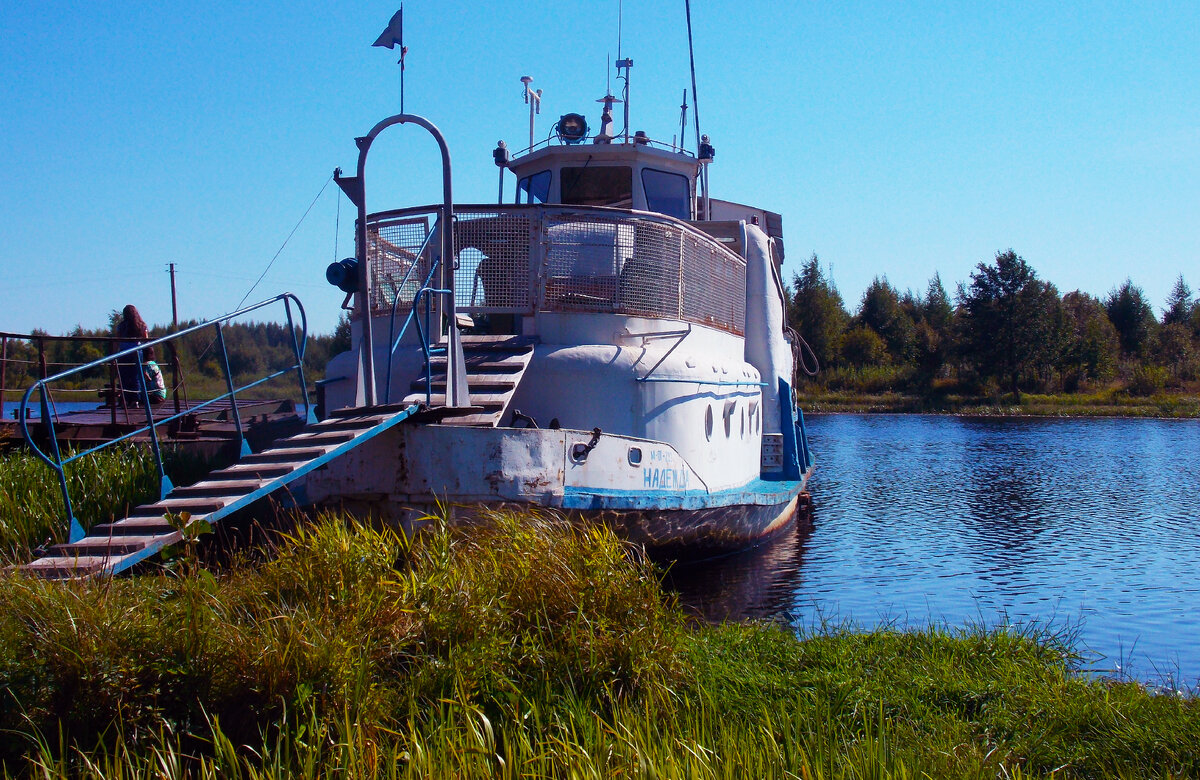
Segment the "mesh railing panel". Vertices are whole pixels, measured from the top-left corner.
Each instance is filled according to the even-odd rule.
[[[625,260],[633,254],[633,225],[624,221],[595,219],[587,216],[554,214],[547,217],[545,228],[546,258],[543,310],[612,312],[618,309],[618,276]]]
[[[458,264],[454,277],[458,310],[470,313],[532,313],[537,298],[531,291],[541,290],[540,310],[604,312],[687,320],[740,334],[744,331],[746,278],[744,260],[710,238],[675,222],[640,215],[610,216],[605,213],[544,207],[463,209],[455,214],[455,239]],[[419,265],[401,289],[398,311],[405,312],[428,272],[430,257],[439,251],[437,235],[421,258],[414,257],[436,217],[432,214],[409,215],[378,218],[369,225],[368,238],[373,264],[372,309],[377,313],[390,311],[394,288],[414,261]]]
[[[377,220],[368,224],[367,241],[372,275],[371,284],[371,309],[374,314],[390,313],[394,299],[399,296],[401,303],[399,309],[406,312],[409,307],[405,302],[411,302],[429,272],[431,257],[436,248],[428,249],[419,259],[416,254],[421,248],[435,220],[434,216],[422,215]],[[415,262],[417,267],[408,273]],[[437,241],[435,236],[430,245]]]
[[[689,321],[710,325],[740,334],[744,333],[746,290],[745,262],[723,248],[689,234],[683,243],[682,281],[682,318]]]
[[[455,240],[458,265],[455,274],[456,302],[459,308],[473,313],[530,311],[531,266],[530,251],[532,243],[531,220],[528,214],[502,211],[482,212],[465,210],[455,215]]]

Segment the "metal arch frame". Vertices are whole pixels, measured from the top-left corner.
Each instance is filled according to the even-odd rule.
[[[401,113],[381,120],[366,135],[355,139],[359,152],[356,176],[352,178],[340,176],[339,172],[335,172],[335,180],[357,207],[356,242],[356,254],[358,261],[358,290],[356,294],[356,306],[363,317],[363,335],[359,346],[360,366],[363,377],[363,402],[368,406],[376,405],[376,381],[373,356],[374,343],[370,302],[370,283],[371,277],[367,247],[367,213],[365,195],[365,169],[367,155],[374,140],[382,131],[394,125],[412,123],[426,129],[434,138],[441,152],[443,184],[442,227],[442,288],[451,290],[450,302],[453,308],[454,271],[453,208],[450,156],[445,138],[437,127],[428,120],[418,115]],[[443,311],[439,335],[446,332],[447,318]],[[454,339],[457,330],[451,322],[448,329]],[[454,376],[454,371],[448,371],[448,377]],[[451,350],[451,360],[455,359]]]

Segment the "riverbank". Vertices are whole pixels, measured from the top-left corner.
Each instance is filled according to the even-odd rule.
[[[1011,394],[991,397],[968,396],[952,394],[914,395],[891,391],[870,393],[843,391],[802,390],[797,393],[798,404],[805,412],[822,413],[909,413],[1004,417],[1020,416],[1063,417],[1200,418],[1200,395],[1188,393],[1161,393],[1148,396],[1134,396],[1117,388],[1090,393],[1058,394],[1021,393],[1019,399]]]
[[[413,542],[330,515],[279,540],[269,557],[258,552],[213,573],[188,554],[170,571],[95,583],[48,583],[10,575],[0,578],[0,682],[8,693],[0,703],[4,772],[45,776],[179,776],[358,777],[455,775],[459,777],[762,776],[838,777],[887,776],[1138,776],[1200,772],[1200,700],[1127,682],[1092,680],[1075,675],[1070,638],[1031,628],[852,632],[833,628],[802,636],[769,624],[696,626],[661,592],[656,570],[605,530],[580,530],[552,517],[498,515],[467,533],[437,528]]]

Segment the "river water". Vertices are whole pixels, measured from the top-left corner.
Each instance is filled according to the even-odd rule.
[[[990,419],[910,415],[812,415],[807,423],[817,466],[809,487],[814,503],[813,518],[760,548],[721,560],[679,568],[672,576],[684,604],[713,619],[761,618],[786,621],[803,630],[829,623],[860,627],[1032,623],[1075,634],[1085,670],[1195,690],[1200,683],[1200,526],[1197,522],[1200,484],[1200,421],[1117,419]]]

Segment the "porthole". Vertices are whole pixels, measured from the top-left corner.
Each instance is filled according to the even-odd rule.
[[[640,448],[636,447],[630,447],[628,451],[628,461],[631,466],[636,466],[640,464],[642,460],[642,452]]]
[[[728,439],[731,435],[732,427],[732,416],[736,405],[736,401],[727,401],[723,413],[725,434]]]
[[[740,413],[741,430],[740,434],[743,439],[746,434],[746,413],[744,409]]]
[[[714,425],[712,406],[706,406],[705,419],[705,435],[707,440],[711,440],[713,429],[713,423]]]

